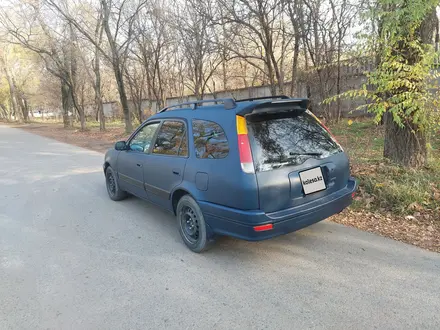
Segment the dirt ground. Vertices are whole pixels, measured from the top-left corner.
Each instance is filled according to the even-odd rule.
[[[111,128],[107,128],[105,132],[100,132],[98,128],[92,128],[83,132],[78,129],[73,128],[71,129],[65,129],[62,124],[42,123],[44,124],[33,124],[13,125],[13,126],[33,133],[60,141],[65,143],[72,144],[85,148],[104,153],[108,149],[114,146],[116,141],[126,139],[128,136],[122,127]]]
[[[440,219],[434,219],[438,216],[435,214],[431,216],[426,214],[411,216],[401,216],[388,213],[382,213],[369,210],[362,211],[349,208],[340,214],[333,216],[330,220],[342,224],[358,228],[362,230],[374,233],[400,241],[415,245],[436,252],[440,252]],[[100,132],[98,128],[92,128],[83,132],[77,129],[64,129],[61,124],[44,123],[40,124],[32,123],[33,124],[15,125],[12,126],[43,136],[103,153],[109,148],[113,147],[114,143],[119,140],[123,140],[127,138],[126,134],[123,127],[110,127],[104,132]]]

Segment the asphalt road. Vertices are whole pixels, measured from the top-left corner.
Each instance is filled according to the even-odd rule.
[[[102,170],[102,154],[61,143],[16,129],[0,126],[0,329],[264,329],[440,329],[440,255],[398,242],[325,221],[298,232],[264,242],[252,243],[226,238],[220,239],[212,249],[201,255],[190,252],[182,243],[172,216],[136,198],[130,198],[122,202],[113,202],[107,197]]]

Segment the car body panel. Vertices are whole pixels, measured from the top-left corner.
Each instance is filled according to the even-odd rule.
[[[117,171],[118,175],[118,182],[122,190],[128,191],[133,194],[139,197],[143,198],[147,198],[147,193],[143,187],[144,183],[144,173],[143,166],[146,159],[147,155],[141,152],[127,150],[125,151],[121,151],[118,157],[118,167]]]
[[[324,159],[318,159],[310,158],[300,165],[294,166],[288,166],[269,171],[256,173],[259,188],[260,204],[260,208],[268,213],[289,208],[306,203],[321,198],[342,188],[349,178],[349,164],[347,156],[343,153],[339,153]],[[327,188],[319,192],[307,195],[304,194],[299,174],[300,173],[317,167],[321,168],[325,183]]]
[[[346,186],[342,189],[319,199],[314,202],[273,213],[266,213],[260,210],[238,210],[206,202],[199,202],[202,211],[213,232],[220,235],[225,235],[250,241],[255,241],[267,239],[301,229],[305,227],[325,219],[340,212],[352,203],[352,194],[356,191],[357,187],[356,181],[351,177]],[[258,232],[254,230],[254,226],[259,226],[266,224],[273,224],[273,230]]]
[[[154,203],[167,209],[170,209],[171,192],[182,183],[185,170],[185,165],[188,158],[182,157],[169,156],[151,154],[146,156],[143,167],[144,183],[144,188],[148,194],[148,199]]]

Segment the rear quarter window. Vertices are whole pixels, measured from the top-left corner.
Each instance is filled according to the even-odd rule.
[[[203,159],[219,159],[227,157],[229,153],[229,145],[228,140],[224,131],[222,127],[218,124],[212,121],[202,120],[192,120],[193,137],[196,157]]]

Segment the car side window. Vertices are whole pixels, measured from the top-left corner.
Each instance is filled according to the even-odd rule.
[[[130,150],[135,151],[148,153],[153,139],[156,131],[160,123],[151,123],[153,124],[148,124],[145,126],[139,131],[137,133],[131,140],[129,146]]]
[[[185,152],[185,145],[187,145],[186,138],[187,140],[185,124],[181,121],[177,121],[167,120],[162,125],[159,130],[155,143],[153,151],[153,154],[158,154],[176,156],[187,156],[187,146]],[[184,145],[182,149],[182,144]]]
[[[197,158],[207,159],[219,159],[224,158],[228,155],[229,151],[229,146],[227,138],[225,133],[223,129],[220,125],[216,123],[211,121],[201,120],[192,120],[193,136],[195,148],[195,153]]]

